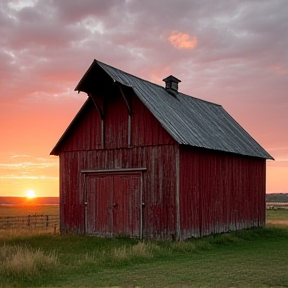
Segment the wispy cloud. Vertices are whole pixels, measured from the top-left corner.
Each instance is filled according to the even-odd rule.
[[[287,147],[285,146],[283,147],[272,147],[268,149],[271,151],[282,151],[287,153],[288,155],[288,145]]]
[[[56,162],[46,162],[42,163],[28,162],[23,162],[19,163],[0,163],[0,168],[11,169],[18,169],[16,170],[23,168],[21,169],[28,168],[41,169],[53,167],[57,167],[58,165],[58,163]]]
[[[22,154],[20,155],[15,155],[9,156],[12,158],[28,158],[32,156],[28,155]]]
[[[54,181],[59,179],[57,171],[58,165],[58,159],[39,157],[34,157],[29,155],[19,154],[15,154],[10,157],[12,162],[0,163],[0,180],[5,182],[10,181],[43,180],[49,180]],[[32,161],[24,161],[20,162],[17,160],[22,160],[26,158],[30,158],[28,159]]]
[[[17,11],[18,11],[26,7],[33,7],[34,5],[37,1],[38,0],[13,0],[15,1],[8,2],[8,7]]]
[[[57,180],[60,178],[56,177],[46,176],[42,175],[38,176],[25,176],[9,175],[3,175],[5,176],[0,176],[0,180],[11,180],[15,179],[20,180],[41,180],[45,179],[50,180]]]

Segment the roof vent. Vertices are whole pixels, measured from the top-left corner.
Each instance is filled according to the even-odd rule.
[[[166,78],[162,80],[166,83],[164,84],[166,84],[165,89],[172,92],[178,92],[178,83],[182,81],[180,80],[175,77],[171,75]]]

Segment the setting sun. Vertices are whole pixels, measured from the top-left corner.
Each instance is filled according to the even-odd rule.
[[[35,192],[34,190],[30,189],[31,190],[27,190],[26,193],[26,197],[29,198],[35,198],[36,197]]]

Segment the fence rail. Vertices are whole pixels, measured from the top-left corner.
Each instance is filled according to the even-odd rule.
[[[57,227],[59,227],[59,216],[57,215],[40,215],[34,214],[36,215],[20,216],[14,216],[0,217],[0,230],[19,229],[26,229],[45,230],[53,228],[55,232]]]

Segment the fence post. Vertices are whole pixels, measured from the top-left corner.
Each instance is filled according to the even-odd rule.
[[[48,228],[49,224],[49,215],[46,215],[46,230]]]
[[[27,226],[30,226],[30,215],[28,215],[28,221]]]

